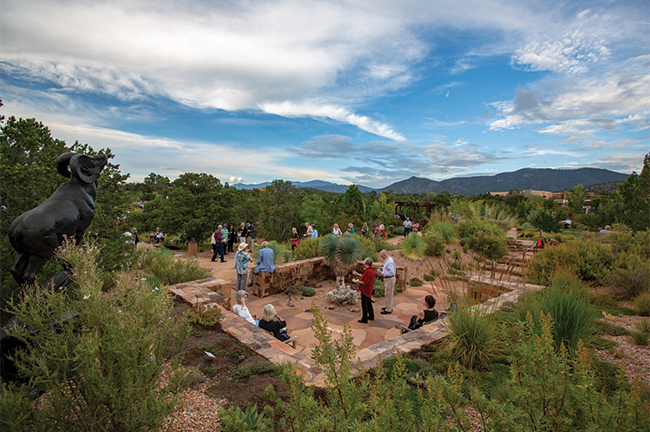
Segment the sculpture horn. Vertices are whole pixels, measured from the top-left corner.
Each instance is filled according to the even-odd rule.
[[[71,173],[68,168],[70,161],[70,159],[74,156],[78,154],[73,152],[69,152],[63,154],[58,157],[56,163],[57,171],[62,175],[67,178],[71,178]]]

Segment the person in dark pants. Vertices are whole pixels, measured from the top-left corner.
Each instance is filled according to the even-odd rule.
[[[228,248],[228,252],[234,252],[234,243],[236,239],[237,235],[237,231],[234,228],[232,224],[229,225],[228,242],[227,241]]]
[[[359,284],[359,289],[361,293],[362,319],[357,322],[361,323],[368,323],[369,320],[374,320],[374,309],[373,311],[371,296],[374,288],[375,272],[373,268],[372,269],[373,262],[372,258],[366,258],[364,263],[367,267],[362,275],[355,271],[351,272],[356,276],[360,276],[361,280]]]
[[[220,256],[221,262],[227,262],[224,258],[224,245],[222,231],[222,225],[219,225],[217,230],[214,232],[213,236],[215,243],[213,243],[214,247],[213,252],[213,256],[211,260],[212,262],[216,261],[217,254],[221,255]]]

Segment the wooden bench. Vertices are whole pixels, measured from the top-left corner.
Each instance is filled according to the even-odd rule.
[[[295,349],[296,347],[296,341],[298,338],[298,336],[293,336],[292,338],[291,336],[289,340],[283,341],[282,342],[291,346]],[[262,329],[265,331],[273,338],[276,339],[273,333],[273,332]]]

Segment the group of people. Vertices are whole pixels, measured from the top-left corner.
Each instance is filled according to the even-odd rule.
[[[253,252],[255,248],[256,227],[251,223],[240,222],[242,223],[236,228],[231,224],[218,225],[211,237],[211,243],[213,251],[212,261],[213,263],[219,255],[221,262],[226,262],[225,255],[234,252],[234,246],[236,242],[240,244],[247,243]]]
[[[237,286],[236,303],[232,309],[234,313],[245,319],[251,324],[256,325],[272,333],[277,339],[284,341],[289,339],[286,321],[280,318],[272,304],[264,305],[262,320],[257,320],[255,315],[251,314],[246,305],[249,294],[245,291],[247,264],[253,260],[246,251],[247,244],[241,243],[238,249],[233,267],[237,269]],[[374,283],[377,274],[383,278],[385,286],[385,303],[380,313],[384,315],[393,314],[393,300],[396,277],[396,267],[393,259],[385,249],[379,253],[384,265],[375,272],[372,258],[366,258],[364,262],[366,268],[362,274],[355,271],[351,272],[356,276],[360,277],[358,288],[361,294],[362,318],[357,322],[365,324],[375,319],[372,298]],[[424,300],[424,309],[419,314],[412,317],[409,324],[409,329],[417,329],[427,322],[437,319],[440,315],[435,309],[436,300],[433,296],[427,295]],[[266,271],[273,272],[274,268],[272,264],[273,250],[264,242],[258,254],[258,265],[250,272],[252,284],[253,275],[260,271]]]

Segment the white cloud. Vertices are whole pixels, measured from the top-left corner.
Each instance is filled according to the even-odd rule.
[[[539,124],[550,123],[540,131],[546,133],[574,133],[578,131],[593,133],[604,130],[612,130],[624,124],[629,124],[641,129],[647,127],[650,102],[650,77],[647,73],[647,68],[650,63],[650,56],[641,56],[626,61],[615,69],[600,76],[576,77],[569,78],[555,77],[536,83],[532,90],[519,89],[514,100],[497,102],[492,104],[499,112],[496,120],[490,121],[490,129],[495,130],[512,128],[529,124]]]
[[[404,141],[405,137],[396,132],[388,125],[373,120],[366,116],[357,115],[342,107],[331,105],[306,102],[307,103],[299,103],[285,102],[280,104],[264,103],[259,106],[261,110],[267,113],[274,114],[286,117],[319,117],[328,118],[345,123],[348,123],[368,132],[398,141]]]

